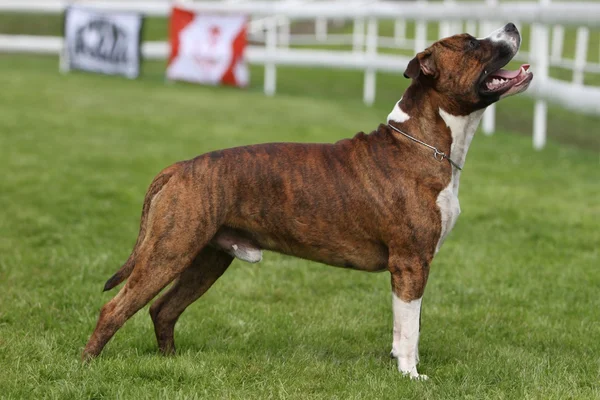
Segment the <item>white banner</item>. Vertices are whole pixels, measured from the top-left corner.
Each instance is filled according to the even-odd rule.
[[[102,12],[80,7],[72,6],[65,11],[64,31],[65,35],[64,64],[68,69],[76,69],[114,75],[123,75],[129,78],[136,78],[140,72],[141,29],[143,22],[142,14],[130,13]]]
[[[219,15],[196,13],[175,7],[172,12],[170,24],[171,53],[167,70],[167,79],[195,82],[214,85],[223,84],[243,87],[248,85],[249,73],[245,58],[245,51],[247,43],[246,34],[248,18],[242,15],[223,14]]]

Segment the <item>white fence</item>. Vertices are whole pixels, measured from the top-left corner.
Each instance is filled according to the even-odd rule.
[[[313,2],[308,0],[262,1],[213,1],[191,2],[159,0],[135,0],[123,1],[80,1],[91,7],[106,10],[127,10],[141,12],[149,16],[168,16],[173,5],[204,12],[232,12],[250,14],[253,18],[249,32],[252,38],[264,42],[264,46],[249,46],[247,53],[248,62],[265,66],[264,92],[269,96],[276,93],[276,67],[281,65],[340,68],[364,71],[363,100],[369,105],[375,100],[376,71],[402,73],[410,57],[378,53],[379,47],[410,48],[415,52],[422,50],[430,43],[427,36],[427,23],[439,23],[440,36],[445,36],[465,30],[482,34],[510,20],[518,24],[531,24],[530,53],[520,53],[519,59],[529,61],[536,77],[528,93],[535,98],[533,145],[538,149],[544,147],[546,135],[547,101],[555,102],[579,112],[600,115],[600,88],[583,86],[584,72],[600,73],[600,63],[587,62],[589,28],[600,28],[600,3],[556,2],[545,0],[537,2],[500,3],[496,0],[487,0],[483,3],[459,3],[452,0],[446,0],[442,3],[411,2],[357,1],[323,1]],[[58,54],[62,48],[62,38],[16,35],[0,35],[0,51]],[[0,0],[0,12],[62,13],[72,1],[50,0]],[[564,26],[578,27],[575,59],[571,60],[562,58]],[[166,59],[169,49],[167,42],[144,42],[141,50],[146,59]],[[289,48],[290,43],[327,43],[352,44],[352,51]],[[349,35],[328,35],[327,20],[353,20],[353,33]],[[315,35],[290,35],[290,20],[315,20]],[[548,76],[550,66],[573,69],[573,82],[559,81]],[[395,20],[394,37],[378,37],[378,24],[380,20]],[[487,134],[494,131],[494,108],[490,107],[484,116],[483,129]],[[414,39],[406,39],[406,21],[416,21]]]

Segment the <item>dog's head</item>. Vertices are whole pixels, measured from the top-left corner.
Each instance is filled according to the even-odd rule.
[[[520,46],[521,37],[515,25],[510,23],[493,32],[485,38],[477,39],[468,34],[460,34],[438,41],[412,59],[406,69],[404,76],[432,89],[453,103],[458,105],[462,112],[469,113],[475,110],[484,108],[504,97],[523,92],[529,85],[533,77],[528,64],[524,64],[517,71],[509,71],[502,69],[516,54]]]

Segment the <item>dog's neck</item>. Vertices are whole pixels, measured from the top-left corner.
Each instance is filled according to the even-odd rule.
[[[457,108],[452,105],[444,105],[437,94],[431,90],[425,90],[417,84],[413,84],[407,90],[388,116],[388,124],[392,125],[414,137],[444,152],[455,162],[460,166],[464,165],[468,149],[482,116],[484,109],[478,110],[466,115],[454,115],[451,110]],[[453,190],[458,193],[460,170],[452,167],[452,174]]]

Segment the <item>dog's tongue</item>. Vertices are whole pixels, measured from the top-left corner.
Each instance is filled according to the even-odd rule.
[[[516,78],[520,74],[522,70],[526,70],[530,67],[529,66],[528,64],[523,64],[521,67],[514,71],[510,71],[502,69],[499,70],[489,75],[492,77],[507,79],[511,79]]]

